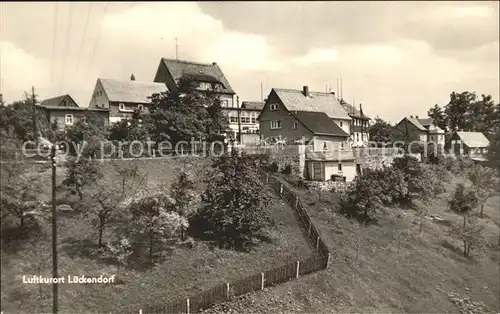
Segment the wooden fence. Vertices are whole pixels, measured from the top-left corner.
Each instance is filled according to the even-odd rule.
[[[330,255],[329,251],[311,220],[298,196],[288,189],[275,177],[258,168],[260,176],[273,190],[278,195],[289,203],[294,210],[299,224],[310,244],[316,251],[313,255],[303,260],[294,262],[228,283],[221,283],[190,298],[183,298],[162,306],[153,306],[141,310],[142,313],[197,313],[213,305],[250,292],[262,290],[267,287],[271,287],[290,280],[298,278],[302,275],[313,273],[327,268],[329,263]]]

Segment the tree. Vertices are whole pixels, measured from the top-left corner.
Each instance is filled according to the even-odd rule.
[[[495,104],[491,95],[484,95],[483,93],[479,99],[475,92],[465,91],[461,93],[455,92],[451,93],[449,102],[443,107],[436,105],[428,111],[428,115],[434,119],[434,123],[441,128],[450,132],[459,131],[461,130],[482,132],[486,134],[494,133],[498,130],[500,123],[500,104]]]
[[[463,228],[466,229],[466,220],[469,215],[478,204],[478,199],[474,190],[466,188],[464,184],[460,182],[457,186],[452,197],[449,201],[449,207],[451,211],[462,216],[463,218]]]
[[[495,134],[490,142],[490,143],[487,156],[489,165],[492,167],[496,168],[497,170],[498,175],[500,176],[500,130],[495,133]]]
[[[29,97],[25,96],[25,99],[21,101],[16,101],[9,105],[0,107],[0,135],[14,137],[23,141],[34,141],[38,137],[34,134],[33,113],[33,100]]]
[[[443,110],[439,105],[435,104],[434,108],[429,109],[427,113],[429,117],[433,119],[433,123],[440,128],[446,131],[447,130],[448,122],[447,117],[443,111]]]
[[[191,139],[195,139],[199,140],[206,139],[212,135],[218,133],[221,129],[225,129],[227,125],[227,119],[222,113],[220,105],[220,101],[216,95],[209,91],[202,91],[198,90],[198,83],[193,78],[185,77],[180,80],[178,90],[169,92],[152,95],[152,109],[149,115],[150,120],[153,125],[153,131],[152,138],[157,142],[168,140],[174,145],[180,141],[191,141]]]
[[[37,200],[37,196],[42,192],[42,183],[38,175],[24,175],[26,174],[8,178],[5,183],[1,185],[0,197],[2,216],[2,220],[8,216],[15,217],[19,222],[19,227],[22,231],[25,227],[25,222],[27,218],[31,217],[30,212],[41,208],[41,203]]]
[[[376,117],[374,124],[370,126],[369,130],[370,138],[373,141],[379,143],[392,143],[398,141],[404,140],[404,133],[399,129],[393,126],[379,117]]]
[[[412,206],[415,199],[426,200],[432,195],[432,191],[431,186],[428,181],[429,179],[430,173],[425,170],[420,162],[416,158],[406,155],[405,156],[396,158],[393,161],[393,167],[402,173],[404,177],[404,180],[407,184],[408,188],[406,192],[398,201],[401,205]]]
[[[89,207],[84,214],[92,220],[92,224],[98,233],[98,245],[101,249],[104,245],[103,236],[109,225],[125,217],[125,211],[128,198],[135,195],[139,189],[143,188],[147,180],[146,174],[139,169],[139,164],[135,163],[132,165],[121,165],[117,163],[113,163],[113,167],[119,176],[114,180],[110,181],[106,180],[101,180],[97,185],[95,191],[90,198],[91,202]]]
[[[70,152],[74,154],[79,146],[81,151],[81,155],[87,157],[94,157],[99,151],[101,146],[101,142],[107,138],[107,131],[103,119],[94,113],[86,113],[84,118],[77,120],[71,127],[67,129],[67,138],[70,142]]]
[[[450,234],[463,242],[463,253],[464,257],[470,256],[470,252],[471,248],[481,246],[484,242],[484,238],[483,234],[484,226],[477,223],[477,220],[469,217],[467,225],[464,219],[463,224],[459,222],[452,224]]]
[[[196,193],[194,181],[190,178],[187,172],[183,170],[180,173],[172,184],[171,186],[170,193],[173,203],[172,210],[177,213],[181,216],[187,218],[187,219],[191,218],[193,214],[195,214],[197,207],[199,204],[198,194]],[[184,241],[184,231],[189,225],[181,225],[181,240]]]
[[[66,178],[63,180],[62,184],[69,188],[73,191],[77,193],[80,199],[83,200],[83,191],[84,187],[94,184],[103,177],[102,170],[98,164],[87,158],[80,158],[69,162]]]
[[[270,194],[256,170],[256,160],[243,153],[234,151],[230,154],[226,154],[217,159],[212,166],[212,170],[207,180],[207,186],[202,196],[202,205],[193,219],[191,224],[192,230],[199,230],[201,235],[218,242],[219,246],[242,250],[246,250],[251,246],[264,238],[263,231],[270,222],[269,216],[265,209],[271,202]]]
[[[131,225],[134,232],[139,236],[145,236],[148,244],[149,258],[150,267],[153,267],[153,256],[155,244],[162,243],[166,240],[172,238],[175,233],[179,230],[181,225],[186,224],[185,219],[175,212],[167,210],[171,205],[171,201],[164,193],[152,196],[148,196],[133,202],[129,207],[133,216]]]
[[[346,194],[342,196],[341,203],[341,209],[351,217],[358,217],[363,213],[363,219],[366,220],[370,219],[370,215],[376,212],[383,207],[384,202],[382,190],[383,190],[382,186],[375,181],[370,179],[370,171],[365,171],[363,175],[356,177],[352,185],[348,187]]]
[[[498,194],[499,184],[498,179],[494,170],[477,164],[473,166],[473,167],[469,172],[468,178],[472,183],[475,189],[476,194],[480,208],[480,217],[483,218],[484,205],[489,198],[494,196]]]

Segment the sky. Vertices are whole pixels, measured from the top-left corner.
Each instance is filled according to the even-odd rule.
[[[1,2],[1,21],[0,30],[1,92],[6,103],[21,99],[33,85],[41,100],[69,93],[80,106],[88,106],[97,78],[129,79],[132,72],[139,81],[153,81],[161,57],[176,58],[176,48],[179,59],[206,63],[217,62],[241,100],[261,100],[261,83],[265,99],[272,88],[301,89],[306,84],[312,92],[337,91],[337,81],[342,78],[342,98],[351,103],[362,104],[364,112],[373,117],[378,116],[390,121],[396,121],[407,115],[426,116],[427,110],[435,104],[446,105],[451,92],[471,91],[479,94],[491,94],[499,102],[499,2],[409,2],[253,2],[80,2]]]

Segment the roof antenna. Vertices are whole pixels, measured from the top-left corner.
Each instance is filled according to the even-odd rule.
[[[336,86],[337,90],[336,97],[338,100],[340,96],[339,91],[339,80],[337,77],[336,82]]]

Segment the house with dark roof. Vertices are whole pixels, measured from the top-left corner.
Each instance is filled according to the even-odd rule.
[[[348,181],[352,180],[356,173],[356,166],[353,158],[345,158],[343,152],[349,152],[350,123],[351,119],[344,108],[333,94],[329,93],[310,92],[308,87],[304,86],[302,90],[284,89],[273,88],[267,98],[263,109],[258,117],[260,128],[261,139],[270,142],[284,142],[288,145],[306,143],[305,167],[307,179],[325,181],[338,179]]]
[[[411,140],[419,140],[420,142],[429,143],[431,142],[444,147],[445,143],[445,132],[440,128],[434,124],[433,119],[429,118],[420,119],[418,116],[410,116],[402,119],[396,126],[398,128],[403,131],[406,136]]]
[[[475,160],[480,161],[484,161],[487,159],[485,157],[488,152],[490,142],[484,134],[480,132],[473,132],[457,131],[452,134],[450,138],[447,142],[445,147],[448,152],[456,156],[460,155],[461,156],[466,155]]]
[[[157,94],[168,91],[166,85],[162,83],[147,82],[132,80],[121,80],[98,78],[89,104],[89,108],[105,109],[109,110],[109,122],[112,123],[118,122],[123,119],[131,119],[135,111],[148,111],[151,104],[150,98],[153,94]]]
[[[222,108],[235,108],[236,104],[234,100],[235,93],[218,64],[215,62],[208,64],[182,60],[161,58],[156,74],[154,78],[154,82],[166,84],[169,91],[177,91],[179,87],[179,83],[181,79],[189,79],[196,83],[199,91],[208,91],[220,97]]]
[[[69,94],[63,95],[43,100],[40,104],[37,105],[37,112],[46,118],[50,125],[55,126],[58,130],[62,130],[73,125],[77,121],[86,117],[89,113],[93,114],[102,119],[104,125],[107,125],[109,120],[109,110],[105,108],[98,108],[80,107],[74,99]]]

